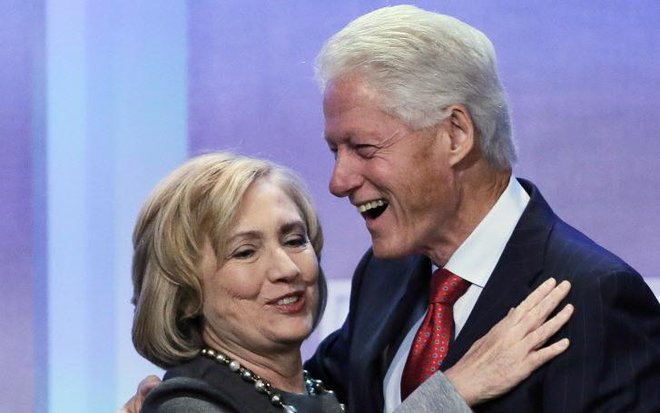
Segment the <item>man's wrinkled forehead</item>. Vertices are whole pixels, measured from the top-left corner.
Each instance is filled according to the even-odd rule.
[[[338,98],[343,101],[343,106],[348,106],[360,104],[363,105],[368,103],[378,108],[383,99],[384,93],[370,83],[366,77],[358,72],[352,72],[338,77],[334,78],[328,82],[323,94],[323,104],[324,114],[328,115],[327,111]]]

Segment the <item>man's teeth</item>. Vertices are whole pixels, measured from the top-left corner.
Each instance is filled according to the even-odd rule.
[[[385,202],[382,200],[378,200],[374,201],[368,202],[359,206],[358,207],[359,213],[363,213],[372,209],[385,205]]]
[[[294,303],[298,301],[300,297],[296,296],[292,296],[290,297],[283,298],[277,301],[277,305],[285,305]]]

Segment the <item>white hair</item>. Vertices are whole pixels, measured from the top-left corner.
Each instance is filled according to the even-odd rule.
[[[516,160],[516,151],[511,132],[510,117],[504,91],[497,74],[495,53],[492,43],[482,32],[452,17],[426,11],[413,6],[402,5],[382,8],[355,19],[326,42],[316,59],[316,77],[323,93],[329,82],[349,74],[356,74],[377,91],[382,102],[381,109],[399,118],[415,129],[433,126],[449,115],[446,108],[453,104],[464,104],[468,109],[476,128],[478,143],[485,159],[497,169],[509,169]]]

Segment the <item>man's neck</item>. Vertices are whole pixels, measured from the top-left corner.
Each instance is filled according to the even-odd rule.
[[[456,213],[451,222],[447,222],[447,227],[442,229],[443,233],[439,236],[440,242],[422,253],[428,257],[438,266],[444,266],[458,248],[468,237],[490,211],[507,187],[511,176],[511,170],[496,171],[488,167],[465,172],[460,178],[459,185],[459,203]]]

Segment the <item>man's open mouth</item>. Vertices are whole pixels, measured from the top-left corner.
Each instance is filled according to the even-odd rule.
[[[385,210],[389,204],[386,200],[382,199],[366,202],[357,206],[358,209],[362,216],[369,219],[374,219],[381,215]]]

